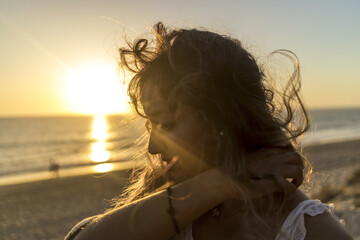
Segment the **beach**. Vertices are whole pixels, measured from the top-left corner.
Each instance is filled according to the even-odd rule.
[[[120,195],[126,183],[131,171],[126,170],[111,172],[106,174],[75,176],[4,186],[0,186],[0,239],[6,240],[25,239],[31,240],[48,239],[63,239],[69,230],[79,221],[89,216],[101,213],[108,207],[112,198]],[[305,147],[304,153],[312,164],[314,172],[311,182],[304,185],[302,189],[310,195],[326,202],[335,204],[335,211],[346,223],[346,227],[355,239],[360,239],[360,188],[360,140],[349,141]]]

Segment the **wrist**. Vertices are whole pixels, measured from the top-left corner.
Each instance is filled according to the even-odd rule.
[[[207,190],[212,191],[216,194],[219,203],[221,203],[231,198],[234,188],[234,183],[225,175],[221,172],[219,168],[215,167],[210,169],[203,173],[203,180],[206,185]]]

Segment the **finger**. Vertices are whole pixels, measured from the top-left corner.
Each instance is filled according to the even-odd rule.
[[[296,192],[296,188],[297,189],[295,185],[288,181],[286,179],[279,175],[273,175],[272,177],[273,179],[277,184],[281,190],[280,192],[283,192],[286,200],[289,200],[293,198]]]
[[[292,199],[296,191],[296,186],[290,182],[286,180],[286,179],[279,175],[270,175],[268,179],[273,181],[276,185],[276,187],[274,187],[274,185],[272,190],[276,192],[283,192],[287,200]]]
[[[288,164],[298,165],[302,167],[303,169],[304,165],[303,160],[301,156],[296,152],[287,152],[277,156],[271,156],[273,157],[277,157],[283,161]]]
[[[289,150],[289,149],[282,147],[275,147],[271,148],[267,148],[266,151],[269,155],[275,155],[282,154],[290,151]]]
[[[250,194],[253,198],[262,197],[262,196],[271,194],[275,192],[281,192],[283,191],[282,187],[273,180],[271,179],[260,179],[256,180],[250,180],[251,183],[250,186],[248,186]]]
[[[303,167],[302,167],[298,165],[288,165],[287,167],[283,169],[285,171],[280,171],[280,173],[282,177],[292,179],[290,182],[297,188],[303,183],[304,178],[303,171]]]
[[[303,167],[296,165],[290,165],[286,167],[286,170],[284,169],[285,172],[281,172],[282,175],[283,176],[281,177],[293,179],[291,181],[292,185],[293,183],[297,189],[303,182],[304,178],[303,171]]]
[[[292,178],[290,179],[298,178],[302,178],[303,174],[303,170],[301,166],[297,165],[281,165],[283,166],[278,166],[277,168],[273,170],[274,174],[278,174],[284,178]]]
[[[172,158],[169,163],[166,164],[164,170],[167,171],[171,168],[172,168],[173,165],[179,160],[179,156],[175,155],[177,156],[172,157]]]
[[[290,182],[286,180],[285,179],[284,187],[284,191],[286,200],[289,200],[293,198],[296,192],[297,188],[297,186]]]
[[[303,182],[304,178],[303,173],[303,169],[301,166],[297,165],[282,165],[284,166],[279,166],[278,169],[275,169],[273,174],[276,175],[278,174],[283,180],[288,179],[290,180],[287,182],[292,183],[297,189]]]
[[[303,169],[302,167],[298,165],[284,164],[285,165],[280,165],[274,166],[271,168],[259,167],[255,167],[249,166],[248,168],[250,175],[251,173],[251,178],[256,179],[264,178],[268,178],[269,176],[278,174],[279,175],[283,177],[281,178],[289,178],[293,180],[295,179],[294,184],[298,186],[302,185],[303,177]]]
[[[290,201],[289,200],[293,199],[294,196],[296,192],[296,188],[295,185],[287,181],[279,176],[277,177],[273,176],[272,179],[264,179],[252,180],[250,186],[247,186],[247,193],[248,191],[250,197],[254,198],[258,198],[267,195],[275,193],[283,193],[285,198],[285,200]]]
[[[297,188],[301,186],[303,182],[304,178],[303,174],[300,175],[292,180],[291,183],[295,185],[296,187]]]
[[[248,154],[247,158],[250,162],[260,160],[264,158],[266,158],[273,155],[279,155],[286,152],[287,151],[281,148],[262,148],[258,150],[249,154]]]
[[[286,164],[298,165],[302,167],[303,169],[303,160],[301,156],[298,153],[294,152],[284,152],[286,153],[267,155],[269,156],[262,156],[258,154],[250,156],[250,160],[248,166],[250,171],[255,171],[259,169],[257,168],[272,168],[279,165]]]

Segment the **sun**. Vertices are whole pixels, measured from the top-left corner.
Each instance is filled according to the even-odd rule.
[[[121,82],[117,73],[116,65],[110,63],[100,62],[91,62],[75,68],[68,71],[64,78],[65,88],[65,99],[72,112],[83,114],[102,115],[120,113],[126,113],[130,111],[129,103],[129,99],[126,93],[126,86]]]

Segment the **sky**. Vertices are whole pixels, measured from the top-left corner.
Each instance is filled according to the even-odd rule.
[[[171,27],[201,27],[238,38],[257,59],[265,59],[268,54],[277,49],[288,49],[297,54],[301,64],[303,93],[306,105],[311,108],[360,107],[360,2],[356,0],[337,1],[327,0],[310,1],[281,0],[191,1],[138,1],[106,0],[102,1],[86,0],[0,0],[0,116],[25,116],[75,114],[102,114],[128,111],[125,89],[119,82],[116,66],[118,59],[118,48],[122,46],[124,36],[133,39],[148,33],[152,25],[159,21]]]

